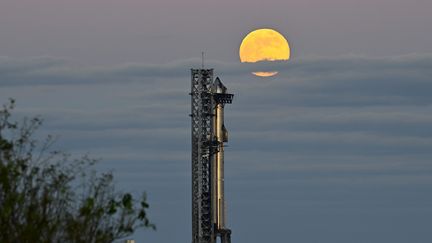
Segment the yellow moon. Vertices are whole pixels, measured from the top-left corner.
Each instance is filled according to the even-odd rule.
[[[243,40],[240,46],[239,52],[240,62],[251,63],[262,61],[288,60],[290,57],[290,48],[288,42],[283,35],[276,31],[272,29],[258,29],[249,33]],[[253,72],[254,75],[263,77],[267,77],[275,75],[279,72],[275,71],[269,72],[264,72]]]

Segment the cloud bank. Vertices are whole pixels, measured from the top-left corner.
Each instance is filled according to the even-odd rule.
[[[264,228],[276,237],[285,238],[286,227],[299,229],[296,238],[309,242],[321,241],[311,236],[304,238],[303,232],[310,230],[310,222],[315,222],[314,231],[319,235],[329,234],[336,227],[339,233],[326,236],[332,240],[335,234],[341,237],[339,242],[349,242],[353,235],[362,236],[356,229],[370,225],[369,236],[382,242],[406,242],[407,237],[426,239],[430,229],[422,227],[431,215],[429,210],[425,210],[432,202],[430,194],[432,182],[432,130],[430,125],[432,121],[432,54],[412,55],[376,58],[354,56],[309,58],[285,62],[246,64],[212,61],[207,62],[235,96],[234,103],[226,108],[226,126],[230,133],[229,146],[226,150],[226,179],[230,213],[230,223],[240,238],[263,229],[262,224],[254,223],[245,226],[243,222],[255,222],[256,217],[271,223],[271,228]],[[159,231],[146,237],[155,242],[187,242],[190,236],[188,223],[181,226],[171,220],[173,214],[189,223],[190,211],[190,119],[187,115],[190,111],[190,68],[196,66],[199,60],[184,60],[161,65],[133,64],[99,67],[80,66],[69,60],[50,58],[13,59],[2,57],[0,61],[0,100],[3,104],[8,97],[17,98],[19,116],[42,115],[45,119],[43,134],[61,135],[58,146],[77,154],[87,153],[103,159],[100,168],[115,170],[122,187],[138,191],[145,187],[155,205],[154,212]],[[253,76],[250,72],[261,68],[278,70],[280,75],[265,79]],[[392,237],[384,231],[395,229],[407,234]],[[246,242],[265,242],[264,235]],[[182,233],[174,238],[170,232],[174,227]]]

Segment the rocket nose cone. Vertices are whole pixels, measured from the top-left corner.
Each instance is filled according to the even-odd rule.
[[[227,88],[226,88],[220,80],[218,76],[215,80],[214,84],[216,92],[217,93],[226,93]]]

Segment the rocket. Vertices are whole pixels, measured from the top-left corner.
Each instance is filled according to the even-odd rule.
[[[224,110],[225,104],[231,104],[234,95],[227,92],[227,88],[222,83],[219,78],[213,79],[213,69],[191,69],[191,122],[192,162],[191,166],[192,172],[192,243],[231,243],[231,230],[227,227],[226,218],[226,208],[224,194],[224,152],[225,144],[228,140],[228,134],[224,124]],[[216,240],[220,237],[220,241]]]
[[[232,102],[233,94],[227,93],[227,89],[220,80],[219,78],[216,78],[213,84],[213,91],[214,107],[213,128],[216,144],[216,150],[212,162],[212,194],[213,218],[216,231],[222,236],[224,235],[223,231],[228,230],[226,227],[226,210],[224,194],[224,143],[228,142],[228,132],[225,127],[224,122],[224,105]]]

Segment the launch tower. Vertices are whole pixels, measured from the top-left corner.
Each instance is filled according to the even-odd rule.
[[[216,238],[220,237],[221,243],[231,243],[231,230],[226,227],[226,211],[224,195],[224,143],[228,141],[228,133],[224,125],[224,106],[231,103],[234,95],[227,93],[227,89],[222,83],[219,78],[213,79],[213,69],[191,69],[191,94],[192,140],[192,243],[216,243]]]

